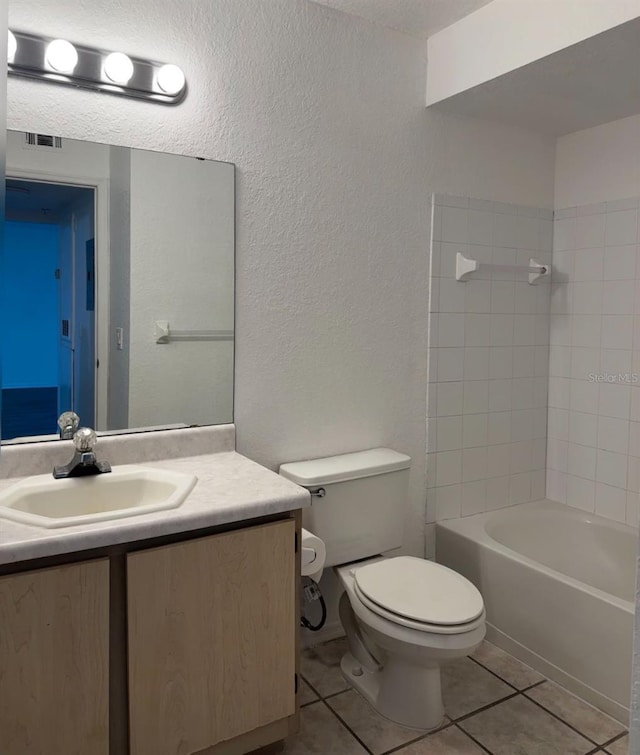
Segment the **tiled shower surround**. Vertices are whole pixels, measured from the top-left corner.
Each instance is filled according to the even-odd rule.
[[[551,303],[547,497],[632,525],[638,525],[638,491],[640,487],[640,278],[638,216],[639,200],[635,198],[559,210],[555,213],[552,292]]]
[[[528,266],[531,256],[548,265],[551,261],[554,213],[549,209],[522,206],[435,194],[433,201],[429,321],[428,486],[427,516],[429,521],[458,517],[545,497],[550,281],[546,279],[529,286],[526,272],[504,272],[481,267],[466,283],[455,280],[455,260],[457,251],[485,263]]]

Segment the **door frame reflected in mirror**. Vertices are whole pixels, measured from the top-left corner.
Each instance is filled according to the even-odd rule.
[[[51,186],[72,187],[91,190],[93,195],[94,318],[93,335],[93,378],[94,408],[92,416],[87,417],[87,411],[81,412],[86,418],[84,423],[97,427],[105,427],[107,417],[108,393],[109,337],[108,328],[103,325],[108,322],[110,281],[109,246],[109,203],[108,198],[109,184],[108,180],[85,176],[17,168],[7,165],[5,182],[47,184]],[[58,384],[59,398],[57,404],[58,414],[66,410],[78,411],[77,403],[72,398],[68,407],[60,405],[60,391],[62,386]],[[74,351],[73,341],[75,328],[73,306],[72,308],[69,350]],[[3,442],[21,442],[30,440],[30,436],[19,436],[3,439]],[[72,369],[70,392],[73,398],[73,366]],[[8,206],[10,192],[6,190],[5,199]],[[60,336],[61,322],[57,322],[56,330]],[[5,221],[10,220],[5,209]],[[35,439],[45,439],[45,434]]]

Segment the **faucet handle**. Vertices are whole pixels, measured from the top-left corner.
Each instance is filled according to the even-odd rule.
[[[80,423],[80,418],[74,411],[65,411],[58,417],[57,424],[59,428],[61,438],[66,439],[71,439],[78,428]]]
[[[83,453],[92,451],[97,443],[97,436],[95,431],[88,427],[80,427],[75,433],[73,437],[73,443],[78,452]]]

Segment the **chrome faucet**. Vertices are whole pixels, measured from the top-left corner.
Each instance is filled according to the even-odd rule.
[[[98,461],[93,449],[97,443],[97,435],[93,429],[86,427],[81,427],[73,435],[73,442],[76,450],[72,459],[67,465],[54,466],[53,476],[57,479],[101,474],[111,472],[110,463]]]
[[[72,439],[79,426],[80,420],[79,416],[74,411],[66,411],[59,416],[57,422],[59,429],[60,439],[67,440]]]

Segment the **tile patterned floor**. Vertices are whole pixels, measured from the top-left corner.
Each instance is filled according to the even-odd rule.
[[[285,754],[290,755],[473,755],[484,753],[494,755],[627,755],[627,732],[621,724],[565,691],[507,653],[486,642],[472,656],[444,666],[442,672],[443,694],[448,717],[441,730],[428,734],[396,725],[378,715],[359,694],[349,688],[340,671],[340,660],[347,647],[343,638],[302,651],[301,726],[299,733],[285,744]]]

